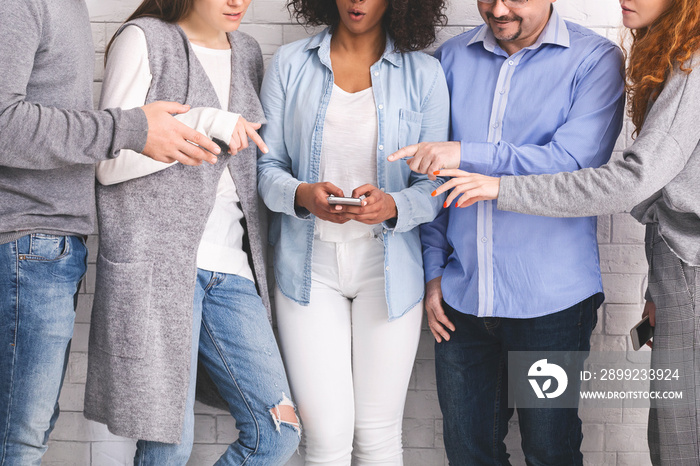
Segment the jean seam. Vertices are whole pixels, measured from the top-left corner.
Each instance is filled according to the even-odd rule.
[[[12,404],[12,398],[14,382],[16,357],[17,330],[19,318],[19,275],[19,252],[18,241],[14,242],[15,249],[14,253],[15,263],[15,326],[13,334],[13,344],[11,368],[11,374],[9,392],[7,419],[5,427],[5,435],[2,441],[2,449],[3,455],[0,459],[0,465],[4,465],[7,453],[7,444],[10,432]]]
[[[260,444],[260,429],[259,424],[254,412],[234,376],[219,346],[213,336],[203,316],[202,317],[202,326],[205,330],[217,352],[217,353],[236,388],[241,395],[246,407],[255,423],[256,429],[256,443],[255,447],[242,461],[241,466],[247,463],[248,459],[257,452]]]

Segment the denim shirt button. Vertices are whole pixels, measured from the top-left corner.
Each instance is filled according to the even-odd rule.
[[[384,106],[380,104],[378,107],[380,111],[381,110],[385,107]]]
[[[488,238],[486,237],[482,237],[481,240],[482,243],[484,243],[488,242]]]
[[[386,266],[385,270],[388,271],[389,271],[390,267],[388,266]]]
[[[380,151],[383,151],[384,150],[384,146],[383,145],[379,145],[379,147],[378,147]]]
[[[374,74],[374,76],[379,76],[379,72],[377,71],[375,71]]]
[[[382,231],[382,232],[385,236],[388,232],[388,231],[385,227]]]

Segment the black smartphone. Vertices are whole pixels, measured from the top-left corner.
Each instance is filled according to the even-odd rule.
[[[654,327],[651,326],[648,316],[646,316],[631,329],[630,334],[632,341],[634,351],[638,350],[653,338],[654,331]]]

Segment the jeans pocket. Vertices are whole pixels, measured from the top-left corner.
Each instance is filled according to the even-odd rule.
[[[20,254],[20,260],[37,261],[57,261],[62,259],[70,254],[70,244],[69,237],[64,236],[41,234],[33,234],[29,236],[29,243],[27,247],[26,243],[24,248],[28,247],[27,254]]]
[[[145,355],[149,327],[148,322],[152,288],[152,278],[153,264],[149,262],[115,263],[108,260],[100,254],[97,261],[97,277],[91,327],[91,343],[106,353],[118,357],[133,359],[142,359]]]

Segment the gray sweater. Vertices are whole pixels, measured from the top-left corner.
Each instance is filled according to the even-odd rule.
[[[120,149],[142,150],[146,142],[147,122],[142,109],[92,111],[94,52],[88,12],[84,0],[0,0],[0,245],[32,232],[84,235],[94,232],[94,162],[118,155]]]
[[[659,233],[674,253],[687,264],[700,266],[700,54],[696,54],[689,65],[696,69],[688,75],[676,68],[668,80],[663,90],[650,109],[638,138],[621,156],[613,157],[609,163],[597,169],[584,169],[571,173],[501,178],[498,209],[536,215],[569,217],[601,215],[630,210],[632,215],[641,223],[658,223]]]

